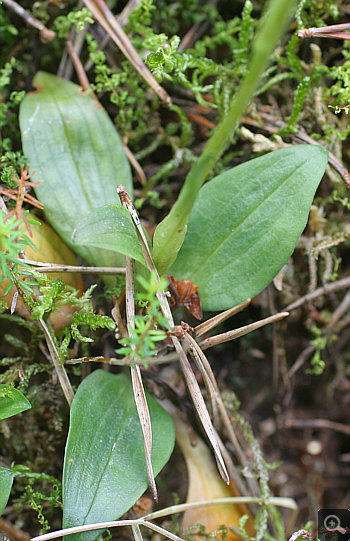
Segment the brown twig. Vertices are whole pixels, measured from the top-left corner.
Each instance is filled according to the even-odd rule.
[[[72,62],[79,80],[79,82],[84,91],[90,90],[92,95],[95,96],[91,90],[89,81],[79,56],[76,51],[71,40],[67,39],[67,49]]]
[[[287,374],[288,378],[292,378],[292,377],[303,365],[310,356],[315,352],[316,348],[315,346],[310,345],[304,349],[300,354],[292,366],[289,370]]]
[[[140,4],[141,0],[129,0],[125,6],[120,14],[116,15],[116,18],[121,26],[123,27],[127,24],[129,15],[136,7]],[[106,46],[111,38],[107,33],[99,43],[98,51],[103,50]],[[86,71],[90,70],[93,65],[91,58],[85,63],[85,69]]]
[[[323,429],[321,428],[329,429],[341,432],[345,434],[350,435],[350,426],[344,424],[331,421],[324,419],[287,419],[285,422],[285,428],[308,428]]]
[[[135,364],[134,360],[128,357],[124,357],[120,359],[112,358],[108,358],[101,356],[94,357],[85,357],[66,360],[64,364],[80,364],[84,363],[97,362],[106,363],[111,365],[122,366],[131,366]],[[153,356],[149,357],[144,360],[144,364],[150,365],[154,365],[163,364],[175,361],[178,361],[178,356],[175,351],[166,355],[162,356]],[[117,322],[116,318],[113,317],[114,321]]]
[[[286,307],[284,311],[290,311],[300,307],[314,299],[322,295],[329,294],[338,291],[346,289],[350,287],[350,277],[347,277],[340,280],[325,285],[309,293],[293,302]]]
[[[5,533],[9,535],[12,539],[19,541],[30,541],[30,536],[26,533],[18,528],[14,526],[8,521],[2,518],[0,518],[0,533]]]
[[[276,133],[287,125],[283,121],[267,113],[260,113],[263,124],[261,124],[254,120],[245,116],[242,123],[262,129],[266,132],[272,134]],[[332,152],[329,151],[329,162],[342,178],[347,188],[350,188],[350,173]],[[322,146],[322,144],[308,136],[304,131],[299,129],[296,133],[287,134],[289,135],[287,136],[307,144],[319,145]],[[267,124],[268,121],[270,125]]]
[[[0,188],[0,193],[15,201],[16,202],[15,209],[7,213],[5,220],[7,220],[15,214],[18,220],[23,219],[29,234],[29,235],[33,235],[27,218],[22,208],[23,201],[24,202],[28,203],[37,208],[43,209],[43,204],[38,199],[27,193],[27,189],[38,185],[41,181],[31,182],[30,178],[34,175],[35,171],[28,175],[28,167],[23,168],[21,165],[20,172],[20,178],[15,177],[13,171],[11,174],[12,180],[16,183],[18,187],[13,189],[5,188]]]
[[[3,0],[2,3],[12,10],[19,16],[26,21],[27,24],[39,30],[40,34],[40,38],[43,43],[51,42],[55,37],[55,32],[46,28],[41,21],[35,18],[16,2],[13,0]]]
[[[125,267],[99,267],[81,266],[77,266],[61,264],[56,264],[30,260],[23,257],[23,262],[29,265],[36,267],[35,270],[39,272],[50,273],[62,272],[75,273],[81,273],[104,274],[125,274]]]
[[[53,363],[61,386],[64,394],[69,406],[71,406],[74,397],[74,393],[68,377],[64,367],[61,363],[60,359],[55,343],[47,326],[44,320],[41,318],[39,321],[39,325],[44,333],[46,342],[50,353],[51,360]]]
[[[164,103],[168,106],[172,106],[172,101],[170,97],[154,78],[150,71],[144,63],[122,28],[104,1],[105,0],[83,0],[86,7],[90,10],[94,17],[101,25],[109,35],[125,56]]]
[[[139,178],[140,182],[143,186],[145,186],[147,182],[147,178],[141,166],[129,148],[126,143],[123,143],[123,147],[127,157],[130,163],[134,169],[136,173]]]

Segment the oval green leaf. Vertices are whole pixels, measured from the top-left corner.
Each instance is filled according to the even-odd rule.
[[[145,265],[145,262],[135,226],[128,210],[120,205],[108,205],[93,211],[83,219],[73,233],[72,240],[80,245],[86,245],[95,246],[115,251],[135,259]]]
[[[191,214],[186,237],[177,259],[169,272],[179,279],[188,279],[198,286],[204,310],[224,310],[258,294],[276,275],[291,255],[306,224],[313,197],[327,165],[328,153],[323,147],[315,145],[298,145],[273,152],[240,165],[218,176],[202,187]]]
[[[0,384],[0,420],[6,419],[31,408],[31,404],[27,399],[20,391],[5,384]]]
[[[134,399],[131,381],[125,374],[114,375],[102,370],[97,370],[87,377],[79,387],[71,407],[70,427],[66,447],[63,472],[63,528],[117,519],[133,505],[147,488],[147,476],[142,433]],[[151,417],[153,438],[152,462],[155,476],[167,462],[173,449],[175,436],[173,421],[164,409],[148,394],[147,398]],[[67,536],[65,541],[92,541],[102,532],[100,530]]]
[[[12,471],[6,468],[0,467],[0,515],[2,514],[7,504],[10,494],[13,482],[14,475]]]
[[[37,91],[27,94],[20,107],[20,123],[24,153],[28,157],[32,171],[36,171],[33,180],[42,182],[35,188],[36,196],[43,202],[47,219],[69,246],[90,263],[100,266],[119,266],[125,258],[118,257],[115,252],[73,245],[71,238],[73,231],[83,217],[95,209],[111,203],[119,203],[115,187],[122,183],[132,194],[132,184],[130,168],[121,142],[115,127],[104,109],[91,95],[85,94],[79,86],[47,73],[38,72],[32,84],[37,87]]]

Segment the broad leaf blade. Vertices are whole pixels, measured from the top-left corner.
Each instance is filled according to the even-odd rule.
[[[63,527],[68,527],[117,519],[133,505],[147,488],[147,475],[142,434],[136,408],[130,379],[123,374],[115,375],[98,369],[85,379],[79,387],[72,404],[70,427],[66,448],[63,475]],[[174,426],[171,418],[152,397],[147,395],[152,424],[153,440],[152,460],[155,476],[169,459],[174,443]],[[67,541],[93,541],[101,531],[95,531],[66,537]]]
[[[23,394],[18,390],[13,388],[8,390],[9,386],[5,384],[0,384],[0,420],[6,419],[24,411],[31,408],[31,404]]]
[[[203,308],[207,310],[223,310],[259,293],[274,277],[286,262],[294,250],[296,243],[306,224],[313,197],[325,170],[328,153],[322,147],[314,145],[300,145],[276,151],[238,166],[215,178],[202,187],[190,217],[187,236],[175,263],[169,272],[179,279],[188,279],[198,286]]]
[[[29,158],[31,170],[36,172],[34,179],[42,181],[35,189],[36,196],[43,202],[47,218],[66,243],[89,262],[102,266],[118,264],[118,255],[103,250],[74,246],[71,240],[72,232],[82,218],[96,208],[112,203],[118,203],[116,187],[121,182],[132,194],[131,172],[121,141],[112,122],[103,108],[91,95],[84,94],[79,86],[47,73],[39,72],[35,77],[33,83],[37,88],[36,92],[28,94],[22,102],[20,112],[20,123],[24,153]]]
[[[10,494],[13,482],[14,475],[12,471],[6,468],[0,467],[0,516],[5,508],[7,504]]]
[[[129,211],[120,205],[108,205],[93,211],[83,218],[73,233],[72,240],[79,245],[87,245],[100,247],[121,253],[136,260],[145,265],[145,262],[136,230]]]

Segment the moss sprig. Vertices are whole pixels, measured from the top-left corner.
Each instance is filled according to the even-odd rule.
[[[23,221],[18,219],[14,216],[7,217],[3,211],[0,211],[0,266],[1,270],[0,279],[0,285],[6,277],[10,281],[5,289],[4,294],[5,296],[15,284],[20,286],[24,290],[28,292],[33,292],[32,286],[37,285],[36,281],[25,279],[22,277],[26,276],[30,278],[33,276],[30,267],[18,259],[21,251],[27,246],[36,249],[29,237],[25,234],[21,228]],[[35,223],[29,219],[29,223]]]
[[[70,11],[65,17],[61,15],[56,18],[54,22],[54,29],[57,33],[58,37],[64,39],[67,37],[68,33],[74,25],[77,31],[78,32],[83,30],[86,25],[90,24],[94,24],[94,19],[93,19],[90,11],[86,8],[82,8],[82,9],[74,11]]]
[[[129,335],[119,341],[123,347],[115,351],[122,355],[127,356],[136,363],[143,363],[147,358],[156,354],[156,343],[165,340],[167,336],[165,331],[170,329],[168,321],[162,314],[159,301],[156,295],[159,290],[164,290],[167,285],[167,281],[163,277],[159,282],[153,274],[152,274],[149,280],[145,280],[142,276],[138,276],[137,280],[144,290],[136,294],[136,299],[138,304],[145,309],[144,315],[135,315],[134,320],[135,328],[128,326]]]

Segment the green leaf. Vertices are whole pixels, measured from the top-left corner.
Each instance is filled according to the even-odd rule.
[[[90,94],[84,94],[79,86],[47,73],[40,72],[35,75],[33,83],[37,88],[35,92],[27,94],[21,105],[20,112],[20,122],[24,154],[29,158],[31,170],[36,172],[34,179],[42,181],[35,189],[36,196],[42,201],[48,220],[69,246],[89,262],[101,266],[119,266],[125,259],[103,249],[81,247],[72,244],[71,236],[79,221],[94,209],[112,203],[119,203],[115,187],[122,183],[132,194],[132,185],[130,168],[121,142],[114,125],[101,105]]]
[[[70,426],[66,447],[63,472],[63,528],[117,519],[133,505],[147,488],[147,475],[142,434],[135,403],[130,379],[124,374],[114,375],[102,370],[97,370],[87,377],[79,387],[72,404]],[[152,460],[155,476],[169,459],[174,445],[174,428],[172,419],[151,396],[147,395],[152,425],[153,441]],[[65,537],[66,541],[92,541],[102,532],[98,530]]]
[[[121,253],[134,259],[145,265],[145,262],[136,230],[130,214],[128,210],[120,205],[108,205],[93,211],[84,218],[79,224],[73,233],[72,240],[80,245],[87,245],[100,247]]]
[[[5,384],[0,384],[0,420],[8,418],[31,408],[31,404],[27,399],[20,391]]]
[[[203,151],[192,167],[181,190],[178,198],[167,217],[158,225],[154,233],[152,256],[159,273],[164,274],[174,262],[185,238],[187,222],[193,205],[198,195],[198,191],[207,178],[214,165],[224,151],[230,139],[237,128],[240,119],[263,76],[267,63],[272,56],[273,51],[296,7],[296,0],[273,0],[267,3],[267,8],[262,17],[262,23],[258,32],[252,42],[252,52],[248,68],[238,90],[235,94],[224,117],[214,130]]]
[[[313,197],[327,165],[328,153],[323,147],[314,145],[298,145],[273,152],[240,165],[218,176],[202,187],[190,217],[187,235],[175,263],[169,272],[179,279],[188,279],[198,286],[204,310],[224,310],[258,294],[276,275],[291,255],[306,224]]]
[[[10,494],[13,482],[14,475],[12,471],[6,468],[0,467],[0,515],[2,514],[7,504]]]

